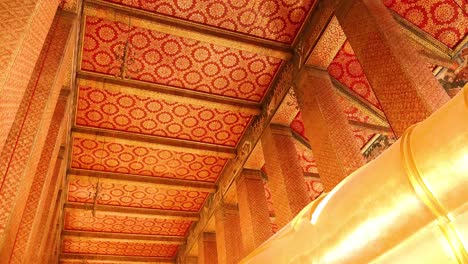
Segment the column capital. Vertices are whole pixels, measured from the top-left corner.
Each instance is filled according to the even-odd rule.
[[[326,78],[330,78],[328,71],[325,69],[316,68],[316,67],[308,65],[305,65],[301,70],[299,74],[298,81],[300,84],[301,80],[303,80],[312,77]]]
[[[275,124],[270,124],[270,129],[272,134],[278,135],[291,136],[292,138],[292,132],[291,128],[286,126]]]
[[[263,180],[262,173],[260,170],[248,169],[243,169],[241,173],[237,179],[236,183],[239,183],[244,180],[256,180],[261,181]]]
[[[216,242],[216,233],[210,232],[203,232],[201,236],[201,239],[206,242]]]
[[[71,90],[69,86],[63,86],[60,91],[60,92],[59,96],[63,98],[68,98],[69,94],[70,96]]]

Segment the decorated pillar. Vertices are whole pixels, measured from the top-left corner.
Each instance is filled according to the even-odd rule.
[[[397,136],[401,136],[405,129],[414,124],[423,120],[449,100],[449,97],[434,77],[427,64],[420,56],[412,43],[404,34],[401,27],[394,19],[382,1],[368,0],[358,0],[354,1],[342,0],[334,0],[336,7],[336,16],[356,55],[376,95],[389,122]]]
[[[34,238],[43,230],[43,226],[40,226],[41,219],[45,206],[49,206],[49,204],[45,204],[49,187],[52,187],[51,182],[56,162],[61,162],[56,158],[61,149],[61,145],[57,144],[67,131],[68,127],[64,121],[64,117],[68,111],[67,108],[69,90],[67,86],[62,91],[57,103],[47,135],[46,140],[46,147],[43,148],[38,167],[34,176],[32,187],[26,202],[26,206],[23,212],[18,231],[16,235],[13,251],[10,256],[11,263],[20,263],[25,262],[29,255],[33,254],[32,248],[34,247],[33,242]]]
[[[266,128],[262,138],[262,145],[265,162],[265,166],[268,177],[268,182],[271,190],[273,206],[274,206],[276,218],[275,222],[280,228],[293,219],[295,215],[301,211],[303,207],[309,203],[310,199],[307,190],[302,168],[299,161],[295,145],[295,141],[289,128],[275,125],[270,125],[270,127]]]
[[[216,234],[214,233],[210,233],[204,232],[206,233],[202,233],[198,241],[198,264],[217,264],[218,262],[217,248],[216,239]]]
[[[236,205],[221,204],[216,210],[215,215],[216,237],[217,252],[218,258],[218,263],[227,264],[237,264],[241,260],[242,256],[242,249],[243,251],[241,232],[239,215],[239,211]]]
[[[64,77],[71,72],[72,57],[75,44],[70,42],[71,30],[75,20],[69,16],[62,16],[59,11],[54,21],[42,50],[14,121],[0,157],[0,254],[10,251],[16,239],[16,235],[36,171],[38,167],[43,149],[55,147],[45,145],[47,135],[57,101],[63,86],[70,78]],[[60,142],[53,142],[53,144],[60,144]]]
[[[59,4],[61,0],[33,0],[29,1],[8,1],[3,3],[0,7],[1,16],[3,21],[8,21],[6,26],[2,26],[2,33],[0,36],[0,43],[2,43],[0,50],[0,95],[0,136],[0,152],[4,151],[5,143],[10,132],[13,128],[14,122],[21,104],[22,99],[28,86],[28,83],[32,76],[35,65],[38,59],[48,32]]]
[[[325,71],[307,67],[302,70],[297,81],[297,88],[306,135],[312,147],[322,182],[326,191],[330,191],[334,187],[346,177],[361,166],[365,164],[364,158],[356,141],[352,132],[351,127],[338,100],[338,96],[327,72]]]
[[[197,264],[198,262],[198,258],[195,256],[187,256],[186,259],[186,264]]]
[[[260,171],[243,169],[239,179],[236,184],[237,188],[237,197],[239,205],[240,222],[243,246],[243,255],[245,256],[251,252],[272,235],[271,225],[269,217],[269,213],[267,201],[264,191],[263,179]]]

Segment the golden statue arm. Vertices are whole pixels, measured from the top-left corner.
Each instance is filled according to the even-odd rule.
[[[456,97],[424,121],[408,129],[403,137],[373,161],[354,172],[330,192],[311,203],[290,223],[244,259],[241,263],[321,263],[449,263],[468,263],[467,249],[468,245],[468,84]]]

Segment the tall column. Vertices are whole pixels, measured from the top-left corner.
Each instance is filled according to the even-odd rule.
[[[286,224],[310,202],[304,177],[303,172],[298,156],[295,145],[295,140],[292,135],[290,129],[285,127],[270,125],[264,132],[261,140],[264,154],[265,164],[266,171],[268,175],[268,182],[271,190],[273,206],[274,206],[276,218],[275,223],[281,228]]]
[[[215,213],[216,243],[217,247],[218,263],[227,264],[237,264],[241,260],[242,256],[242,248],[243,250],[240,225],[239,212],[237,206],[224,204],[220,204]]]
[[[243,246],[243,256],[246,256],[272,235],[272,232],[267,201],[264,191],[264,187],[262,177],[260,171],[244,169],[242,172],[236,185],[237,189],[237,196],[239,207],[240,222]]]
[[[218,262],[217,247],[216,238],[216,234],[214,233],[208,233],[204,232],[206,233],[202,233],[198,241],[198,264],[217,264]]]
[[[5,147],[0,154],[0,251],[4,252],[3,246],[13,245],[24,208],[40,158],[54,110],[58,97],[66,79],[64,77],[70,69],[74,45],[70,45],[69,36],[75,19],[68,16],[61,16],[59,12],[49,33],[23,98],[11,130],[5,143]]]
[[[318,170],[325,190],[329,191],[350,174],[361,166],[365,164],[365,160],[355,139],[348,121],[340,104],[334,87],[327,72],[323,70],[308,68],[302,69],[297,82],[297,88],[306,135],[312,147],[316,161]]]
[[[28,1],[20,0],[11,0],[0,2],[0,10],[2,34],[0,36],[0,70],[0,152],[3,151],[6,139],[11,130],[22,99],[27,87],[45,40],[60,1],[61,0],[32,0]]]
[[[197,264],[198,262],[198,258],[195,256],[187,256],[186,259],[186,264]]]
[[[64,133],[68,133],[66,123],[64,117],[68,111],[67,106],[69,90],[67,87],[63,89],[56,106],[46,139],[46,147],[43,148],[40,160],[26,204],[20,223],[16,237],[13,250],[10,257],[10,263],[23,263],[27,259],[29,255],[34,253],[30,249],[34,246],[32,242],[35,236],[43,230],[43,226],[39,226],[44,206],[48,206],[45,203],[52,176],[55,168],[55,163],[59,160],[52,158],[57,156],[61,148],[60,141]]]
[[[448,96],[429,70],[427,65],[404,34],[401,28],[381,1],[369,0],[357,0],[353,1],[343,0],[333,0],[336,4],[336,15],[373,89],[389,122],[397,136],[401,136],[405,129],[414,124],[423,120],[449,100]]]

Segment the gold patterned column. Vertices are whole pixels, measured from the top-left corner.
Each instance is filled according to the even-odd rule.
[[[302,118],[304,123],[305,132],[313,150],[321,180],[324,185],[324,188],[327,192],[333,188],[347,176],[366,163],[361,153],[343,109],[339,102],[336,90],[331,81],[327,71],[321,70],[305,66],[300,73],[297,83],[298,96],[300,97]]]
[[[434,77],[427,64],[418,53],[411,41],[403,32],[401,26],[397,23],[384,5],[383,1],[367,0],[333,0],[336,4],[336,16],[365,73],[368,80],[378,99],[389,122],[397,136],[401,136],[408,127],[423,120],[449,100],[449,97]]]
[[[239,205],[239,209],[241,229],[243,244],[243,255],[247,255],[272,235],[271,223],[270,220],[267,199],[265,195],[263,180],[260,171],[256,170],[250,170],[244,169],[241,174],[239,179],[236,184],[237,193],[237,197]]]
[[[308,194],[303,172],[297,153],[295,146],[295,140],[292,136],[291,132],[289,128],[275,125],[271,125],[265,131],[262,137],[262,146],[265,162],[265,166],[268,177],[268,183],[271,190],[272,200],[275,211],[275,224],[281,227],[288,223],[306,205],[310,202],[310,198]]]

